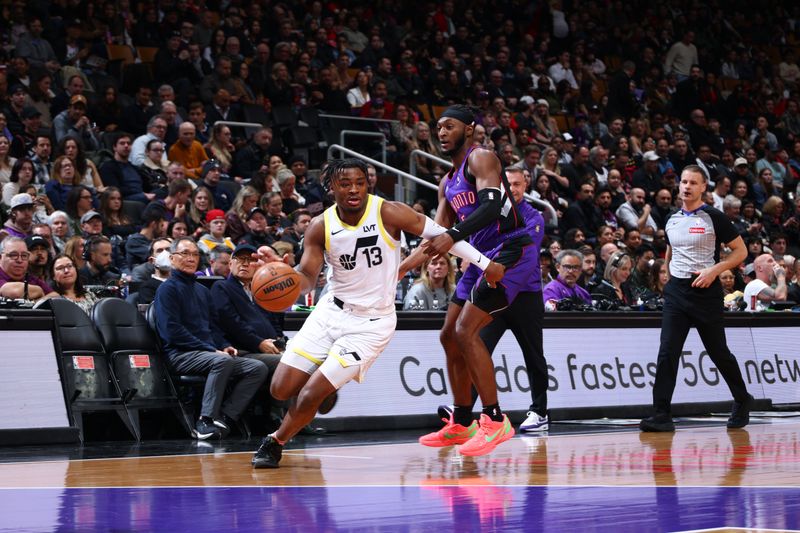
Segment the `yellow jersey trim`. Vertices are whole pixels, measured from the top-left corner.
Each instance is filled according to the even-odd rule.
[[[326,209],[323,214],[324,228],[324,237],[325,235],[324,247],[325,251],[330,252],[330,227],[329,212],[333,208]]]
[[[377,218],[379,230],[381,235],[386,243],[390,248],[392,250],[396,249],[396,243],[388,233],[385,228],[382,220],[381,211],[382,203],[385,201],[381,198],[378,198],[377,213]]]
[[[372,206],[374,195],[368,195],[367,205],[363,214],[361,218],[355,226],[351,226],[342,221],[338,216],[335,204],[332,208],[333,215],[343,228],[353,231],[359,229],[364,223],[368,217]]]
[[[314,357],[308,353],[302,350],[297,348],[293,348],[294,353],[301,356],[307,359],[318,366],[320,366],[321,365],[323,361]]]

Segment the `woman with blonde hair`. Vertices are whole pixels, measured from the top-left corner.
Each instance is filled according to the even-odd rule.
[[[558,163],[558,153],[556,149],[549,147],[544,150],[538,167],[542,173],[551,179],[551,184],[556,192],[561,191],[568,191],[570,186],[569,180],[564,174]],[[560,194],[558,196],[564,196]]]
[[[631,305],[636,299],[630,286],[627,282],[632,270],[633,262],[630,256],[624,252],[620,251],[612,255],[607,262],[602,281],[593,291],[592,296],[599,295],[619,306],[624,305]]]
[[[76,235],[69,238],[66,242],[64,248],[64,254],[70,258],[78,271],[85,266],[84,253],[84,240],[82,236]]]
[[[404,299],[403,310],[442,310],[446,308],[451,297],[455,290],[455,277],[456,267],[455,262],[451,257],[438,255],[426,258],[421,267],[421,277],[409,290]]]
[[[412,150],[417,149],[436,157],[440,158],[444,158],[440,147],[431,134],[431,128],[425,121],[419,121],[414,126],[412,144],[413,142]],[[445,167],[431,159],[419,155],[415,155],[416,166],[417,170],[417,176],[422,177],[442,176],[446,171]]]
[[[260,196],[259,192],[252,186],[244,186],[237,194],[233,202],[230,210],[226,213],[227,233],[231,240],[235,243],[248,232],[246,221],[248,220],[248,214],[253,208],[257,207]]]
[[[296,210],[304,206],[306,202],[304,197],[297,192],[295,187],[296,183],[296,177],[290,169],[286,168],[278,171],[277,179],[279,190],[282,199],[283,207],[283,213],[288,216]]]

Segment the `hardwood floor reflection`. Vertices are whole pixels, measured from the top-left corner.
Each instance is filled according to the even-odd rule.
[[[250,466],[251,453],[212,453],[197,455],[1,464],[0,469],[0,487],[129,487],[152,486],[306,486],[437,485],[460,484],[594,486],[598,485],[669,486],[800,486],[800,423],[782,423],[753,425],[744,430],[727,431],[724,427],[683,429],[673,434],[645,434],[638,431],[579,435],[516,437],[486,457],[464,458],[451,448],[439,449],[426,448],[415,443],[286,450],[280,469],[255,471]]]

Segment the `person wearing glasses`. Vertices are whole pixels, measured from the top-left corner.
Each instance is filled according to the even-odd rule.
[[[224,438],[230,432],[230,424],[239,418],[270,373],[262,361],[238,356],[239,352],[224,336],[219,327],[219,317],[210,291],[196,280],[195,273],[199,269],[200,249],[191,237],[180,237],[170,247],[171,276],[159,287],[154,301],[157,331],[162,341],[172,371],[179,374],[207,376],[200,415],[195,427],[195,437],[202,440],[210,438]],[[226,397],[225,392],[230,383],[231,391]]]
[[[166,145],[162,140],[156,139],[152,139],[147,142],[145,152],[145,157],[139,170],[146,182],[145,187],[154,190],[167,185],[168,180],[167,177],[167,172],[170,162],[165,157]]]
[[[239,356],[258,360],[265,364],[269,372],[265,384],[265,390],[269,390],[272,375],[277,367],[284,350],[286,340],[280,327],[283,319],[282,313],[273,313],[265,310],[254,301],[251,291],[251,283],[256,271],[260,266],[253,256],[257,251],[258,247],[242,242],[232,251],[230,275],[223,281],[215,283],[211,289],[212,298],[219,318],[218,326],[239,352]],[[283,416],[284,402],[269,396],[269,402],[273,418],[279,421]],[[273,260],[280,261],[280,256],[275,253]]]
[[[30,257],[30,253],[24,240],[18,237],[6,237],[0,244],[0,297],[36,301],[49,297],[59,296],[44,280],[32,275],[28,272]]]
[[[254,300],[251,291],[251,282],[259,266],[253,256],[258,251],[255,246],[244,243],[239,245],[233,250],[230,275],[223,281],[214,284],[211,289],[212,299],[217,310],[220,328],[224,334],[240,352],[240,355],[254,358],[265,363],[272,373],[277,366],[284,346],[283,336],[279,335],[273,323],[275,319],[272,313],[263,309]]]
[[[76,303],[87,315],[91,313],[91,309],[98,299],[95,294],[85,289],[78,274],[78,270],[72,259],[68,256],[62,254],[57,256],[51,266],[50,275],[55,291],[62,297]]]
[[[556,257],[556,264],[558,276],[544,287],[543,296],[545,311],[556,311],[558,302],[565,299],[582,300],[586,305],[591,305],[591,298],[587,290],[577,284],[582,273],[584,257],[582,253],[569,249],[560,251]]]
[[[163,142],[167,131],[167,121],[160,115],[155,115],[148,121],[147,128],[147,133],[136,138],[133,142],[130,153],[130,161],[134,166],[139,167],[143,165],[147,156],[146,151],[148,142],[155,139]],[[166,154],[162,153],[162,158],[165,162],[165,169],[167,162]]]

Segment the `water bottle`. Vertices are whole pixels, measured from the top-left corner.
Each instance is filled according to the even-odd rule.
[[[430,310],[439,310],[440,307],[438,298],[435,296],[434,295],[432,302],[432,309]]]

